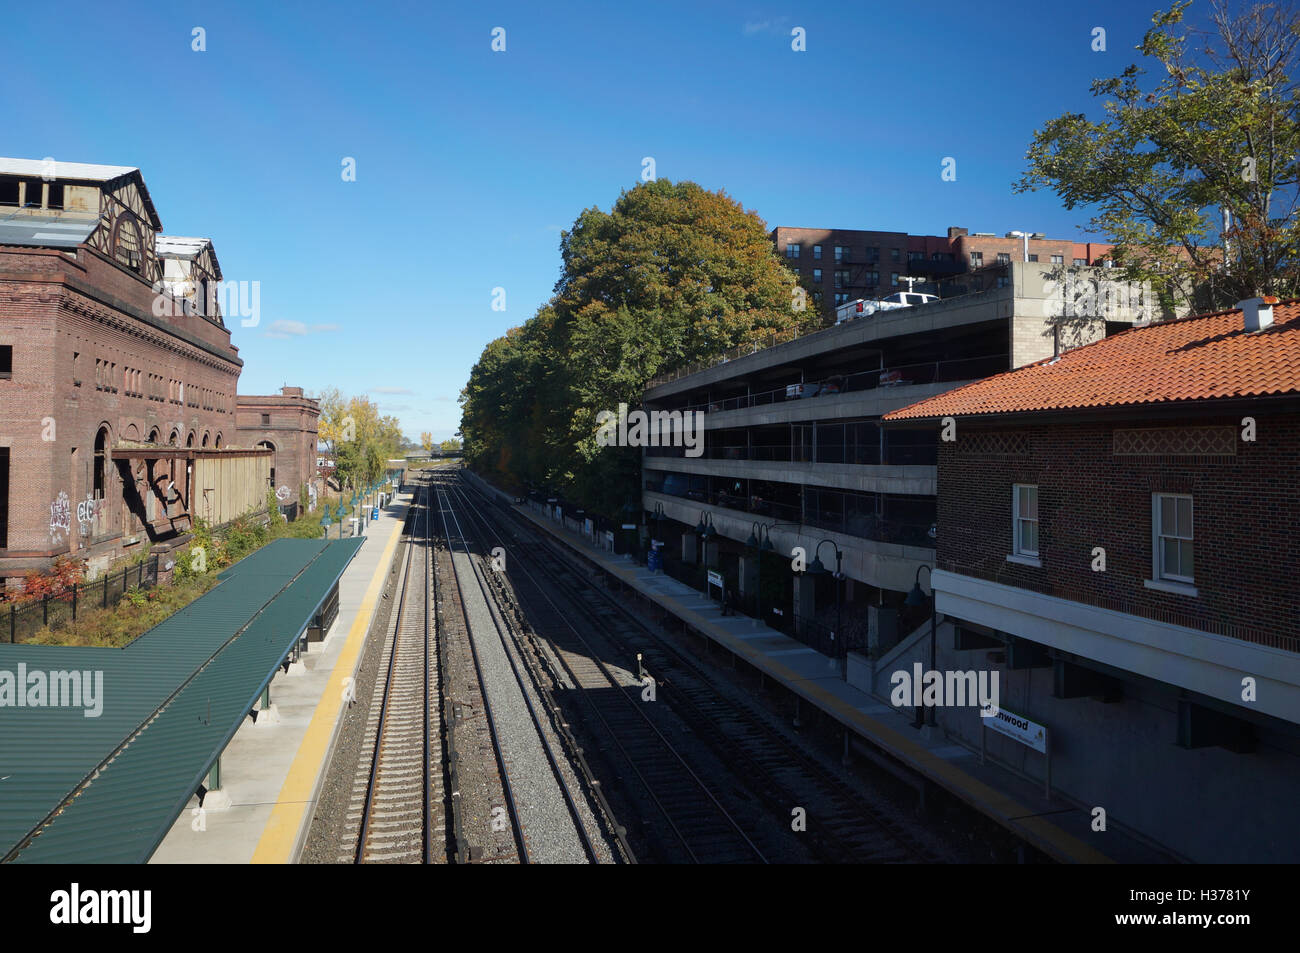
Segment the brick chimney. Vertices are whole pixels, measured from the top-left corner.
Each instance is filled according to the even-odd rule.
[[[948,227],[947,232],[947,236],[949,240],[956,239],[954,238],[968,236],[969,233],[967,228],[959,227]]]
[[[1246,299],[1237,303],[1236,307],[1242,310],[1244,319],[1244,329],[1248,332],[1256,332],[1270,327],[1273,323],[1273,307],[1280,300],[1274,296],[1266,296]]]
[[[298,387],[282,386],[282,396],[303,397],[303,388]]]

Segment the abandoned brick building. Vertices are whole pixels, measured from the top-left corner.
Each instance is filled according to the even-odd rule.
[[[282,508],[294,508],[304,488],[309,494],[309,507],[322,490],[316,466],[320,406],[316,400],[305,396],[302,387],[284,386],[277,395],[242,395],[237,396],[236,423],[239,442],[243,445],[268,449],[273,453],[269,478]]]
[[[9,583],[69,552],[87,560],[93,573],[148,542],[164,549],[183,540],[196,517],[221,523],[265,503],[272,452],[240,447],[236,435],[236,387],[242,364],[214,294],[223,276],[210,240],[161,236],[162,225],[140,171],[136,168],[0,158],[0,580]]]

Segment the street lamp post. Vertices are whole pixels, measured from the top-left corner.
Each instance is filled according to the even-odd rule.
[[[770,539],[770,526],[754,521],[751,526],[751,535],[746,544],[755,549],[757,561],[756,602],[757,618],[766,625],[762,610],[762,553],[774,551],[774,546]]]
[[[936,647],[937,603],[934,599],[933,586],[931,578],[930,595],[931,611],[929,671],[935,671],[936,663]],[[930,565],[922,564],[917,571],[914,585],[905,600],[905,606],[918,607],[925,604],[927,598],[920,586],[921,569],[931,573]],[[923,719],[923,709],[918,707],[913,726],[920,728],[923,723],[934,725],[936,717],[932,706],[925,706]]]
[[[700,545],[698,567],[707,573],[707,547],[709,540],[717,535],[712,523],[712,515],[702,509],[700,519],[695,529]],[[707,580],[703,591],[708,592]]]
[[[662,521],[665,515],[662,502],[656,502],[654,511],[652,517],[655,522],[655,538],[663,544],[662,527]],[[651,540],[651,549],[653,550],[654,539]],[[661,558],[661,566],[662,564],[662,556]]]
[[[840,582],[842,578],[842,552],[834,541],[829,538],[824,538],[818,543],[814,553],[814,560],[807,570],[814,575],[822,575],[827,571],[818,554],[822,545],[830,541],[835,552],[836,568],[834,575],[836,596],[836,629],[833,635],[833,639],[838,639],[841,633],[842,618],[841,613]]]

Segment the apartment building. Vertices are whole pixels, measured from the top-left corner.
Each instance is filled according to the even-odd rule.
[[[778,254],[811,285],[822,307],[829,308],[860,298],[872,298],[908,289],[948,296],[942,281],[990,266],[1024,262],[1073,267],[1105,266],[1111,245],[1051,239],[1035,232],[1023,237],[1011,234],[972,233],[961,227],[950,227],[945,237],[870,230],[777,227],[770,234]]]

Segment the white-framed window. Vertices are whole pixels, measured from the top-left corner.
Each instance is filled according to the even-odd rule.
[[[1152,498],[1153,578],[1158,581],[1166,581],[1190,585],[1194,583],[1194,567],[1193,498],[1187,494],[1155,493]]]
[[[1019,556],[1038,557],[1039,518],[1038,513],[1038,486],[1015,484],[1013,488],[1013,554]]]
[[[822,246],[819,244],[813,244],[813,256],[814,260],[821,260],[822,256]]]
[[[786,247],[786,257],[792,259],[796,259],[800,258],[801,247],[799,243],[788,243]]]

